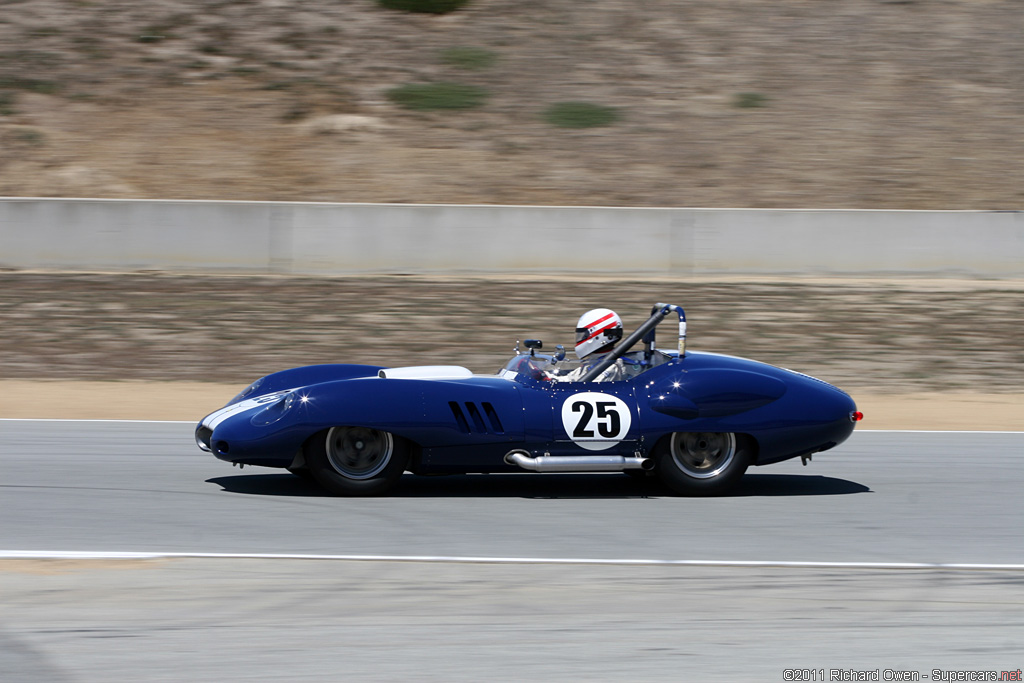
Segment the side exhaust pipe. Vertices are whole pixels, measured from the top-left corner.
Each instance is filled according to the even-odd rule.
[[[655,464],[653,459],[635,456],[601,455],[569,456],[546,456],[534,457],[524,450],[512,450],[504,456],[504,460],[507,464],[517,466],[527,470],[539,472],[583,472],[622,471],[630,469],[652,470]]]

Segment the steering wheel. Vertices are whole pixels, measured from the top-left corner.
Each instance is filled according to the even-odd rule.
[[[550,381],[550,377],[534,363],[530,355],[523,355],[516,365],[516,372],[532,379],[540,381]]]

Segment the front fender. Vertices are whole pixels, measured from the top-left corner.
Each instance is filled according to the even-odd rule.
[[[367,377],[311,387],[306,407],[308,424],[322,426],[355,425],[384,430],[413,441],[426,448],[514,441],[522,440],[525,428],[522,399],[517,386],[506,380],[490,377],[444,380],[428,380]]]
[[[290,369],[272,373],[258,379],[229,401],[227,405],[232,405],[245,400],[286,390],[318,384],[362,377],[375,377],[383,367],[379,366],[348,364],[321,364]]]

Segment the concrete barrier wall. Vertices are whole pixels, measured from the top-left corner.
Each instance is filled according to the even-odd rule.
[[[140,270],[305,274],[530,272],[547,273],[609,273],[627,275],[895,275],[1024,278],[1024,212],[783,210],[407,205],[0,198],[0,267],[27,269]]]

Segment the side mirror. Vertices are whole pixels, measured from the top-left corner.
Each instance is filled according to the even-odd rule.
[[[556,347],[556,353],[554,356],[554,361],[561,361],[565,359],[566,353],[563,345],[559,344]]]
[[[542,349],[543,345],[541,340],[533,339],[528,339],[524,341],[524,345],[528,348],[533,350],[537,350]]]

